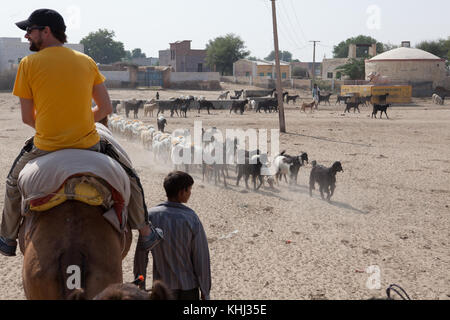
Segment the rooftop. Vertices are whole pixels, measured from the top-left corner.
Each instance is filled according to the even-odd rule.
[[[420,49],[404,47],[400,47],[383,53],[376,56],[369,60],[371,62],[390,60],[432,60],[437,60],[442,61],[442,59],[430,53]]]

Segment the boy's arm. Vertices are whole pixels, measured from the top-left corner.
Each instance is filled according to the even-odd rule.
[[[194,269],[194,274],[197,276],[200,287],[201,294],[202,300],[210,300],[211,279],[210,262],[210,258],[208,244],[205,232],[202,225],[199,220],[199,225],[196,233],[194,234],[192,250],[193,265]]]

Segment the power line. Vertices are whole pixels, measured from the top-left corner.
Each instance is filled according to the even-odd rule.
[[[298,17],[295,9],[293,4],[293,0],[290,0],[290,3],[293,10],[291,11],[293,11],[298,25],[302,35],[306,43],[308,37],[306,37],[302,27],[301,26],[300,21]]]

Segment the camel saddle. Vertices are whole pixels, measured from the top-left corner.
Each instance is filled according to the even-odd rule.
[[[22,196],[22,215],[28,215],[46,211],[61,204],[66,201],[71,200],[80,201],[93,206],[102,206],[105,210],[104,217],[117,231],[122,232],[126,229],[127,221],[127,208],[130,197],[130,181],[128,175],[118,162],[104,154],[88,150],[72,149],[68,149],[53,152],[30,161],[19,174],[18,186]]]

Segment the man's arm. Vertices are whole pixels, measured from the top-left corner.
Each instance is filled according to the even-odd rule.
[[[93,98],[97,105],[97,106],[92,109],[92,110],[94,114],[94,121],[97,122],[103,119],[108,115],[112,113],[112,107],[109,95],[106,86],[102,83],[95,86],[94,85],[93,92]]]
[[[23,123],[27,124],[33,128],[35,128],[35,118],[36,118],[35,114],[34,103],[33,99],[28,99],[20,98],[21,109],[22,119]]]
[[[200,287],[201,295],[202,300],[210,300],[211,279],[210,262],[210,258],[208,244],[206,235],[202,225],[199,220],[199,227],[196,234],[194,234],[192,249],[193,264],[194,270],[195,275],[197,276]]]

